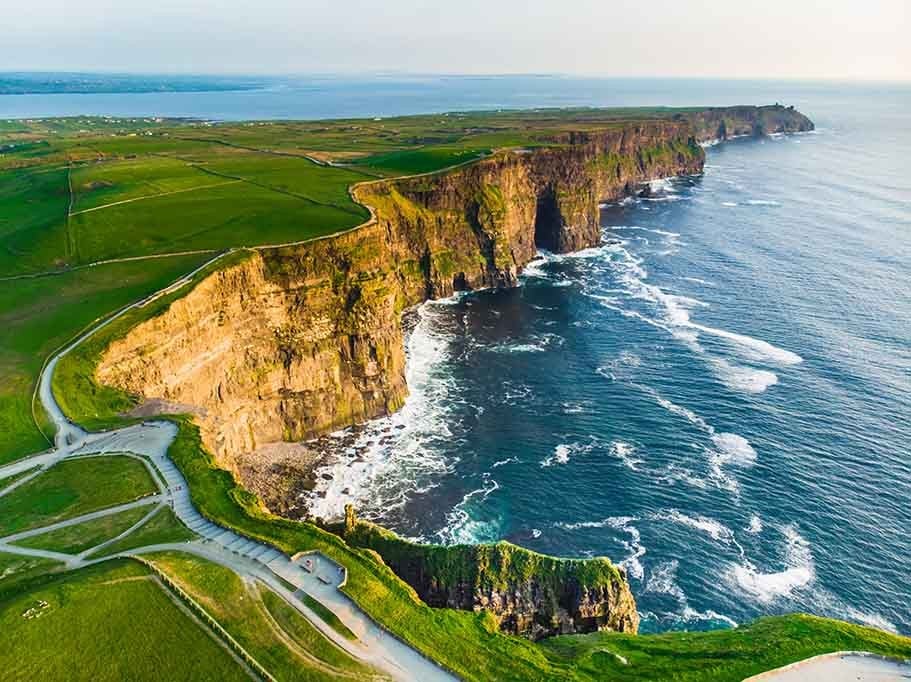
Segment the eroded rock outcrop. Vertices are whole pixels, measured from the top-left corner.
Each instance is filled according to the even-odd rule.
[[[601,630],[636,633],[639,625],[639,615],[624,572],[605,558],[578,560],[545,556],[505,542],[495,544],[444,546],[413,544],[372,523],[358,520],[349,505],[341,534],[350,545],[371,549],[430,606],[489,612],[496,618],[502,631],[535,639],[553,635],[590,632]]]

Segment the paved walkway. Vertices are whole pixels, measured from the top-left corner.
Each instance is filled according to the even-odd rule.
[[[42,471],[65,458],[93,454],[130,453],[144,457],[162,476],[159,495],[64,521],[42,528],[41,532],[72,525],[144,504],[168,504],[184,524],[201,538],[193,542],[143,547],[122,554],[143,554],[164,550],[179,550],[205,558],[227,567],[243,577],[260,580],[311,621],[324,635],[353,656],[398,680],[434,681],[453,680],[453,676],[381,628],[338,588],[348,579],[344,567],[318,553],[301,554],[292,559],[277,549],[217,525],[201,515],[192,503],[187,482],[166,453],[177,434],[177,426],[170,422],[150,421],[110,432],[88,433],[70,422],[63,414],[53,395],[51,379],[59,358],[93,332],[89,332],[50,360],[41,376],[38,394],[48,414],[57,427],[55,449],[0,467],[0,479],[40,466]],[[72,569],[103,561],[84,558],[93,548],[78,556],[14,546],[9,542],[39,534],[38,529],[0,538],[0,551],[60,560]],[[309,594],[325,605],[359,638],[352,642],[340,635],[305,605],[303,594]],[[141,522],[117,537],[122,537],[140,526]]]
[[[911,679],[911,663],[900,662],[863,652],[837,652],[818,656],[748,678],[745,682],[806,682],[814,680],[829,682],[907,682]]]

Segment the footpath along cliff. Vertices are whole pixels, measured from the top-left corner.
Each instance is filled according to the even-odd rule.
[[[257,478],[248,472],[271,465],[268,457],[256,458],[273,443],[299,441],[396,411],[406,398],[403,311],[426,300],[448,296],[459,290],[514,286],[522,269],[541,248],[563,253],[599,244],[599,203],[635,193],[650,179],[702,172],[705,158],[700,142],[737,136],[810,130],[813,123],[793,109],[776,106],[687,111],[660,118],[606,125],[602,130],[555,133],[543,147],[498,152],[477,162],[437,174],[361,184],[351,190],[355,199],[371,208],[375,217],[361,228],[323,240],[277,248],[261,249],[242,262],[211,274],[159,316],[140,324],[106,350],[97,368],[96,379],[144,399],[156,399],[194,408],[204,442],[220,465],[234,472],[255,490]],[[501,620],[510,630],[531,634],[608,627],[636,630],[635,608],[624,576],[611,578],[627,592],[601,601],[627,605],[623,614],[574,619],[542,627],[533,616]],[[461,609],[484,600],[463,596],[430,600]],[[489,598],[483,608],[498,609]]]

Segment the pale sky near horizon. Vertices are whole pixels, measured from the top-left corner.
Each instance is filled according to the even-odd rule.
[[[30,70],[272,74],[397,71],[419,73],[560,73],[597,76],[766,77],[895,80],[911,80],[911,0],[764,0],[759,4],[698,0],[403,0],[350,1],[272,0],[239,3],[221,0],[39,0],[11,2],[2,10],[6,29],[0,44],[0,71]]]

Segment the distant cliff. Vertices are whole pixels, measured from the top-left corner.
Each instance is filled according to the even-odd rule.
[[[639,625],[639,615],[624,572],[605,558],[578,560],[548,557],[505,542],[481,545],[463,545],[447,547],[409,543],[375,524],[358,520],[349,505],[342,535],[349,545],[375,550],[397,575],[414,588],[421,599],[431,606],[490,612],[497,618],[501,630],[533,639],[560,634],[591,632],[601,630],[636,633]]]
[[[736,137],[769,135],[781,133],[808,132],[814,129],[814,125],[810,119],[793,108],[780,105],[758,107],[748,106],[713,108],[684,115],[692,126],[695,137],[702,142],[723,141]]]

